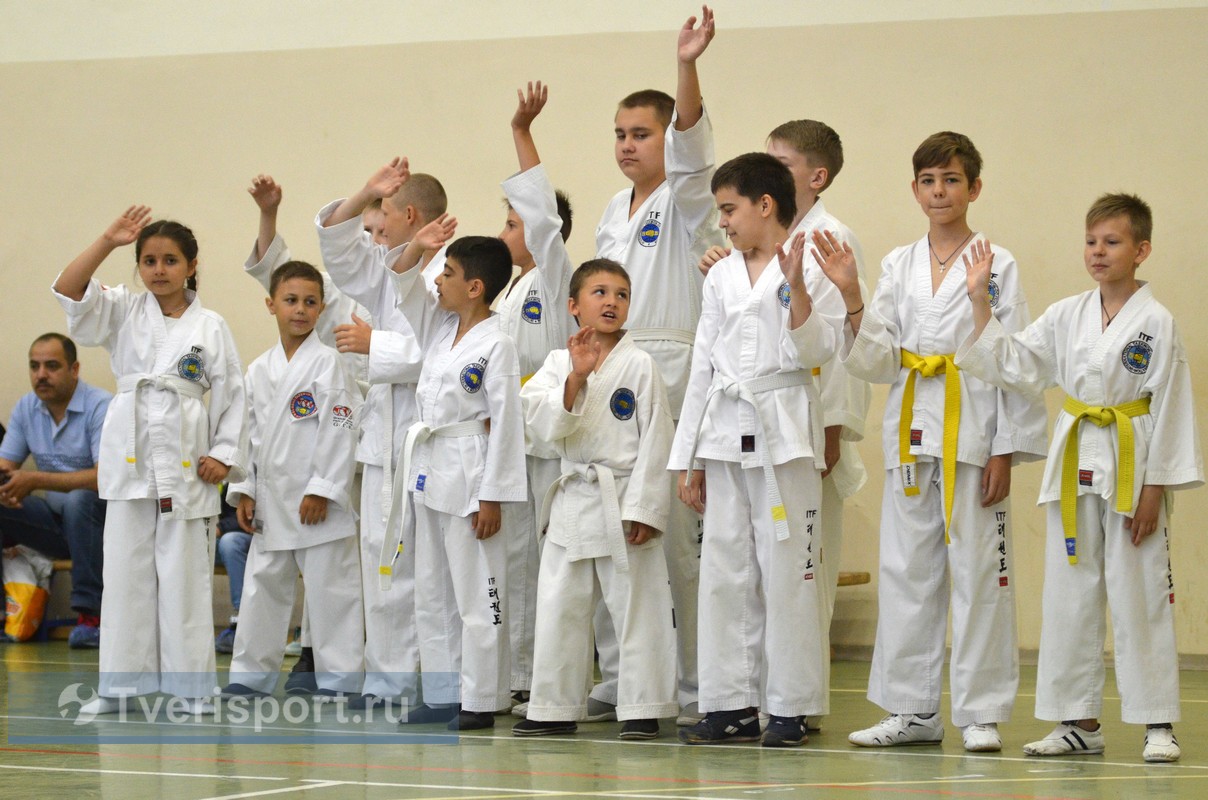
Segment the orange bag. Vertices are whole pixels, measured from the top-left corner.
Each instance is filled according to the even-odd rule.
[[[5,633],[14,641],[25,641],[32,637],[42,622],[49,596],[49,578],[53,568],[51,560],[34,550],[21,545],[3,550],[3,567],[6,614]]]

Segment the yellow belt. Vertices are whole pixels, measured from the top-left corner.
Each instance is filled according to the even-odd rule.
[[[949,533],[955,486],[961,396],[959,370],[954,361],[955,354],[945,354],[922,357],[902,348],[901,353],[901,366],[909,371],[903,392],[899,426],[899,455],[901,464],[914,464],[917,458],[910,452],[910,433],[913,420],[913,406],[916,377],[929,378],[942,374],[946,375],[942,453],[943,459],[945,542],[950,543]],[[904,487],[904,493],[909,496],[917,495],[919,491],[917,485]]]
[[[1076,547],[1077,526],[1076,515],[1078,485],[1079,427],[1082,420],[1086,419],[1101,427],[1117,424],[1119,444],[1116,493],[1116,512],[1125,514],[1132,510],[1135,463],[1132,418],[1150,413],[1150,398],[1146,397],[1116,406],[1090,406],[1067,396],[1062,409],[1075,417],[1064,449],[1060,499],[1063,526],[1068,560],[1070,564],[1077,564]]]

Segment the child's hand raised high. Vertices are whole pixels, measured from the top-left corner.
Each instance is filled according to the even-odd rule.
[[[702,11],[699,28],[695,16],[689,17],[679,32],[677,47],[677,57],[680,62],[688,63],[695,62],[704,52],[715,35],[716,31],[713,11],[707,6],[702,6]]]
[[[271,176],[260,174],[254,178],[248,192],[262,212],[267,213],[275,212],[281,203],[283,194],[281,186],[275,182]]]
[[[779,266],[787,281],[791,287],[799,287],[804,285],[804,272],[803,268],[804,248],[804,233],[799,232],[792,239],[789,250],[785,251],[779,242],[776,246]]]
[[[365,193],[376,199],[382,199],[392,197],[409,179],[410,175],[408,158],[404,157],[395,157],[389,163],[378,170],[370,177],[365,186]]]
[[[698,264],[698,268],[703,275],[707,275],[713,266],[721,260],[731,254],[731,249],[713,244],[704,254]]]
[[[815,231],[813,235],[813,244],[812,255],[826,276],[839,290],[846,302],[854,293],[857,303],[859,300],[858,267],[854,253],[847,242],[840,242],[831,231]]]
[[[962,257],[966,267],[966,277],[968,297],[976,305],[982,302],[989,305],[989,286],[994,255],[988,241],[980,239],[973,243]]]
[[[112,247],[118,247],[128,245],[136,241],[140,232],[150,221],[151,210],[149,206],[141,205],[135,205],[130,207],[111,224],[101,236]]]
[[[602,349],[600,343],[596,340],[594,329],[588,326],[582,328],[568,339],[567,347],[571,360],[572,374],[580,378],[585,378],[591,374],[597,366]]]
[[[530,81],[527,85],[527,91],[518,89],[518,106],[511,122],[512,129],[528,130],[534,120],[540,113],[548,99],[548,86],[539,81],[535,83]]]
[[[443,246],[455,233],[458,223],[457,219],[446,212],[423,227],[415,234],[414,242],[426,251],[436,250]]]

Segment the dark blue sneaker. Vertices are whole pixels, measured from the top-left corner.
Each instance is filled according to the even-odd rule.
[[[318,688],[315,676],[315,666],[313,658],[313,649],[304,647],[302,654],[292,669],[285,683],[285,690],[288,695],[311,695],[317,692]]]
[[[236,635],[236,624],[233,623],[217,635],[215,641],[215,649],[217,653],[226,654],[232,654]]]
[[[227,699],[236,698],[252,698],[269,697],[267,693],[254,689],[246,685],[238,683],[231,683],[221,689],[220,696]]]
[[[764,732],[761,741],[763,747],[796,747],[805,744],[808,740],[804,716],[789,717],[772,715]]]
[[[702,720],[693,726],[680,729],[679,739],[686,744],[710,744],[728,742],[751,742],[758,741],[761,735],[757,710],[752,707],[740,710],[708,712]]]
[[[100,642],[99,617],[89,616],[81,614],[76,625],[69,634],[68,641],[69,649],[94,649],[99,648]]]

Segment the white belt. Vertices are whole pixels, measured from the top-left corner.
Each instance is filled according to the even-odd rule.
[[[430,438],[455,438],[482,435],[487,433],[486,423],[480,419],[432,427],[422,421],[414,423],[408,430],[404,442],[399,470],[394,473],[392,497],[379,562],[379,587],[384,591],[391,588],[393,565],[403,550],[403,532],[407,522],[406,483],[409,477],[412,457],[415,448]],[[392,530],[398,531],[394,538],[389,535]],[[389,459],[392,454],[387,452],[385,459]]]
[[[616,483],[617,474],[607,467],[599,464],[568,463],[563,461],[564,472],[550,487],[544,498],[537,528],[538,532],[544,531],[550,522],[553,498],[560,487],[573,480],[581,480],[587,483],[598,483],[602,497],[604,532],[608,542],[611,557],[618,572],[628,572],[627,544],[625,538]],[[621,477],[628,476],[629,472],[622,472]]]
[[[175,392],[179,398],[189,397],[200,401],[204,395],[204,388],[195,382],[171,375],[138,374],[123,376],[117,382],[118,393],[136,393],[141,389],[149,387],[158,390]],[[140,475],[137,452],[138,420],[139,416],[136,397],[128,425],[126,461],[129,470],[136,475]],[[183,435],[184,417],[183,413],[178,413],[178,451],[181,458],[185,458]],[[196,478],[190,461],[182,460],[181,464],[184,480],[189,483]]]
[[[755,395],[774,390],[799,386],[807,386],[807,395],[813,383],[810,371],[804,369],[778,373],[740,381],[716,374],[708,392],[693,441],[688,462],[688,478],[691,478],[697,445],[708,409],[713,399],[719,394],[745,401],[753,408],[757,427],[757,447],[762,447],[761,464],[764,473],[772,519],[775,527],[777,540],[782,541],[789,539],[787,518],[775,474],[763,419],[755,402]],[[809,408],[813,438],[812,447],[817,448],[821,441],[819,407]]]
[[[627,335],[633,342],[652,341],[671,341],[690,346],[695,344],[695,332],[672,328],[641,328],[628,331]]]

